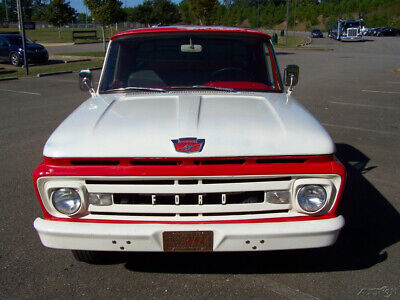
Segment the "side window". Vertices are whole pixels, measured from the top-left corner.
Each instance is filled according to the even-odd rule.
[[[0,47],[4,47],[8,45],[7,44],[3,38],[0,38]]]
[[[272,68],[272,59],[271,55],[269,51],[268,45],[265,42],[264,45],[264,50],[265,60],[267,71],[267,77],[268,83],[271,87],[275,88],[274,71]]]

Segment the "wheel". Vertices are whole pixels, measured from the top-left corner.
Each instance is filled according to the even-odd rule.
[[[46,58],[39,63],[44,64],[48,64],[48,60],[50,59]]]
[[[97,251],[77,250],[72,250],[72,253],[74,257],[77,261],[84,262],[90,264],[97,264],[109,262],[108,261],[110,257],[109,252]]]
[[[13,66],[19,66],[23,63],[22,62],[19,56],[16,52],[13,52],[10,56],[10,61]]]

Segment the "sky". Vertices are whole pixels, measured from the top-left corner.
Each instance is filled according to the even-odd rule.
[[[85,1],[81,0],[69,0],[71,6],[77,10],[79,12],[85,13],[86,12],[86,8],[83,3]],[[138,5],[139,4],[143,3],[144,0],[119,0],[123,2],[123,7],[127,6],[129,7],[133,7]],[[172,2],[178,3],[182,0],[172,0]]]

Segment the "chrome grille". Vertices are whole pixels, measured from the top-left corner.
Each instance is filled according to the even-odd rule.
[[[170,216],[192,216],[248,214],[267,213],[287,211],[291,208],[291,204],[273,204],[266,202],[266,192],[273,190],[283,190],[290,191],[292,178],[288,176],[276,177],[247,177],[246,178],[218,177],[199,178],[151,179],[143,180],[143,178],[136,180],[86,180],[86,188],[89,193],[111,193],[113,197],[113,204],[108,206],[101,206],[89,205],[89,213],[94,214],[137,215]]]
[[[354,37],[358,35],[358,29],[352,28],[351,28],[347,30],[347,34],[348,36],[352,36]]]

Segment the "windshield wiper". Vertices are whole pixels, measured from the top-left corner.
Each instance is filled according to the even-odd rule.
[[[171,90],[188,89],[203,89],[216,90],[221,91],[232,92],[236,93],[238,91],[232,88],[228,88],[220,87],[209,86],[195,85],[193,86],[176,86],[168,88]]]
[[[160,88],[142,87],[124,87],[126,88],[121,88],[109,89],[102,92],[120,92],[132,90],[143,91],[161,92],[165,93],[168,92],[166,89]]]

